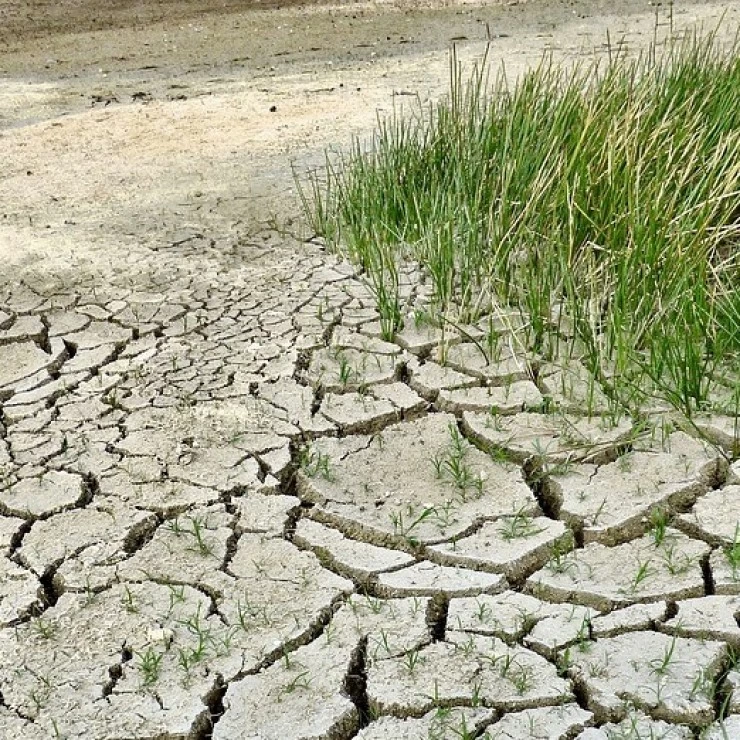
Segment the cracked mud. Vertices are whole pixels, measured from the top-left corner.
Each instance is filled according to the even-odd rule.
[[[0,734],[6,738],[349,740],[491,738],[740,737],[740,464],[737,460],[737,420],[715,412],[688,428],[663,410],[634,420],[599,388],[588,387],[584,368],[572,357],[546,363],[509,349],[488,361],[476,347],[482,324],[452,337],[413,321],[429,296],[412,269],[405,280],[406,323],[393,342],[382,341],[373,296],[359,273],[312,241],[293,235],[285,150],[306,166],[334,136],[372,127],[374,111],[343,100],[345,118],[329,119],[325,91],[310,93],[305,84],[352,77],[378,105],[401,83],[435,96],[442,90],[450,28],[461,24],[473,55],[482,49],[486,18],[502,27],[500,54],[526,67],[548,43],[569,59],[594,45],[604,25],[625,23],[584,2],[577,11],[537,8],[446,8],[291,8],[218,13],[144,20],[156,34],[167,28],[179,40],[182,65],[204,51],[191,39],[199,22],[219,55],[229,43],[217,30],[251,23],[284,43],[288,25],[312,21],[308,37],[317,40],[339,22],[355,45],[349,59],[332,69],[338,49],[325,50],[321,72],[311,68],[302,46],[286,61],[255,42],[255,82],[236,58],[188,67],[176,89],[171,68],[150,79],[152,91],[121,103],[133,73],[115,53],[117,40],[96,26],[60,36],[51,13],[47,71],[20,87],[19,71],[31,53],[18,41],[3,63],[1,137],[11,165],[0,181],[5,211],[0,230]],[[271,86],[280,106],[291,107],[280,127],[262,122],[232,145],[241,172],[224,175],[229,126],[254,124],[237,95],[256,105],[273,98],[259,86]],[[190,104],[181,88],[210,110],[182,109],[204,126],[190,144],[202,157],[167,171],[168,146],[180,135],[173,106]],[[64,136],[91,137],[102,120],[124,149],[120,157],[69,147]],[[682,10],[685,26],[719,17],[736,29],[739,8],[707,5]],[[629,3],[629,40],[637,47],[652,35],[653,15]],[[137,134],[156,162],[135,180],[124,168]],[[87,67],[83,39],[105,41],[105,79]],[[65,64],[94,85],[92,112],[74,102],[80,82],[54,69]],[[418,50],[400,52],[384,47],[386,25],[398,23]],[[501,347],[516,347],[517,317],[495,317]],[[115,187],[81,171],[80,161],[95,156]],[[48,178],[43,192],[25,182],[36,168]],[[255,176],[251,199],[241,196],[243,171]],[[72,190],[62,204],[48,193],[65,181]],[[263,222],[270,207],[283,226]],[[23,25],[10,4],[5,19]],[[191,168],[202,169],[196,194]],[[217,110],[227,117],[210,133]],[[172,177],[171,190],[155,180]]]

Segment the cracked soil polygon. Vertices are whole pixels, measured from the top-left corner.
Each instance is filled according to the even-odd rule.
[[[360,581],[365,581],[382,572],[395,570],[414,564],[414,557],[402,551],[391,550],[347,538],[341,532],[304,517],[297,525],[293,540],[296,545],[314,551],[321,559],[330,563],[334,569]]]
[[[571,698],[568,682],[558,677],[555,666],[529,650],[519,647],[511,647],[494,637],[460,634],[453,636],[454,642],[438,642],[400,657],[373,663],[367,671],[367,689],[371,710],[377,713],[419,717],[433,709],[437,705],[493,707],[507,711],[559,704]]]
[[[503,574],[509,581],[519,581],[544,565],[549,559],[551,550],[560,541],[564,543],[570,540],[570,532],[563,523],[543,517],[526,518],[520,523],[516,516],[485,523],[475,533],[455,539],[451,542],[430,546],[428,552],[430,559],[445,565],[460,565],[479,570]]]
[[[592,714],[573,703],[567,703],[560,706],[535,708],[507,714],[497,722],[488,727],[489,737],[495,740],[518,740],[526,737],[535,740],[549,740],[553,738],[559,738],[570,737],[584,727],[592,718]]]
[[[604,611],[641,602],[657,601],[668,598],[679,599],[704,595],[705,586],[701,560],[710,552],[709,546],[700,541],[690,539],[678,531],[668,529],[663,540],[658,544],[651,534],[612,548],[594,542],[551,561],[527,580],[527,590],[540,598],[585,605]]]
[[[459,453],[454,448],[457,429],[454,417],[446,414],[435,414],[388,427],[374,436],[365,447],[358,450],[341,439],[332,452],[326,452],[326,472],[311,476],[302,471],[297,479],[301,496],[317,504],[312,515],[338,527],[350,535],[360,532],[375,543],[412,541],[427,544],[441,542],[463,533],[477,522],[493,517],[519,512],[532,514],[537,511],[536,501],[519,468],[508,463],[497,463],[463,439]],[[450,467],[459,463],[453,474]]]
[[[587,708],[593,711],[599,721],[622,721],[625,717],[627,703],[642,709],[654,719],[681,724],[706,725],[714,718],[712,685],[721,670],[728,647],[722,642],[691,639],[652,632],[631,632],[570,649],[567,656],[570,675],[583,684],[587,699]]]
[[[381,717],[356,735],[357,740],[408,740],[428,740],[432,738],[446,740],[483,730],[497,716],[493,710],[482,708],[444,708],[440,707],[419,718],[406,717],[400,718],[389,716]]]
[[[533,457],[543,462],[562,463],[569,461],[601,462],[608,460],[608,456],[616,451],[629,438],[632,427],[628,421],[623,420],[613,425],[600,420],[570,416],[565,414],[549,415],[526,412],[504,417],[498,415],[502,413],[499,408],[496,413],[464,413],[464,425],[474,439],[487,449],[505,451],[508,456],[521,462]]]
[[[727,465],[723,456],[706,444],[689,437],[682,432],[676,432],[649,450],[629,452],[615,461],[602,466],[577,465],[571,470],[550,475],[545,484],[548,490],[546,495],[554,501],[563,519],[583,528],[584,540],[613,544],[638,535],[644,530],[644,521],[652,509],[681,510],[688,508],[700,496],[723,481],[727,473]]]

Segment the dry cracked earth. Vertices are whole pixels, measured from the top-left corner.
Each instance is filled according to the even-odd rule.
[[[423,323],[429,287],[410,269],[405,284],[407,323],[392,343],[383,341],[372,295],[359,274],[320,245],[268,227],[228,235],[223,212],[174,229],[182,214],[157,212],[165,238],[152,242],[150,221],[133,240],[111,226],[111,238],[70,265],[59,261],[41,270],[23,249],[6,255],[0,290],[0,737],[20,739],[414,740],[518,738],[740,738],[740,478],[736,417],[719,411],[689,426],[658,405],[637,420],[618,407],[573,358],[545,362],[520,351],[521,317],[502,313],[461,331],[442,332]],[[22,132],[46,142],[55,125],[82,125],[96,110],[29,124]],[[66,247],[82,234],[52,223],[33,238]],[[23,198],[13,202],[5,183],[6,218],[22,236]],[[5,137],[8,151],[22,150],[13,130]],[[42,214],[53,221],[55,204]]]

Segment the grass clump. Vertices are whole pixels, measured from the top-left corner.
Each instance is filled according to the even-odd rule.
[[[689,415],[707,404],[711,383],[733,367],[740,355],[740,63],[737,45],[723,51],[712,37],[692,36],[631,60],[617,53],[603,63],[571,69],[555,65],[549,57],[511,87],[502,73],[491,79],[485,58],[466,81],[453,52],[450,96],[413,116],[381,121],[369,152],[358,143],[337,162],[327,164],[326,178],[314,175],[303,197],[313,228],[364,269],[378,304],[383,332],[388,339],[401,328],[405,310],[399,277],[408,261],[419,265],[432,284],[432,309],[441,322],[471,322],[505,307],[518,310],[524,320],[524,349],[555,360],[569,343],[596,379],[618,400],[633,408],[647,396],[660,396]]]

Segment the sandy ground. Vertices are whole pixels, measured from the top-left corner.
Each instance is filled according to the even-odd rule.
[[[123,247],[131,252],[166,242],[186,226],[218,239],[240,239],[264,223],[290,223],[298,212],[291,172],[321,161],[323,148],[347,146],[353,135],[368,136],[377,116],[443,94],[448,80],[448,51],[454,42],[464,60],[478,57],[490,37],[494,65],[504,60],[511,76],[540,59],[543,50],[578,59],[604,53],[606,37],[636,49],[669,24],[668,9],[633,0],[618,5],[601,2],[540,2],[479,5],[400,2],[300,5],[269,9],[246,3],[123,3],[112,9],[97,3],[0,3],[0,140],[2,147],[0,239],[4,272],[25,267],[44,271],[80,259],[100,266]],[[676,28],[700,22],[728,33],[737,27],[738,3],[675,3],[672,14]]]

